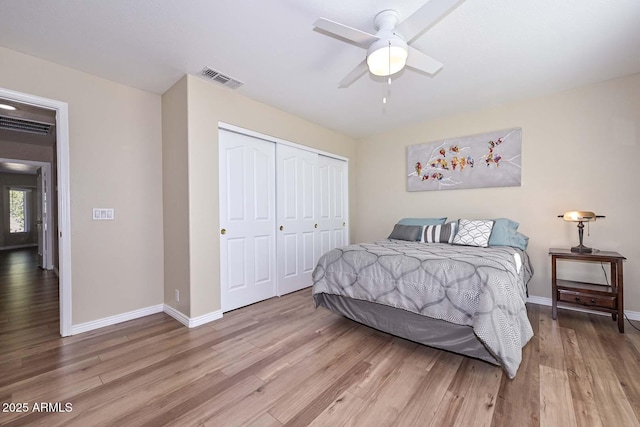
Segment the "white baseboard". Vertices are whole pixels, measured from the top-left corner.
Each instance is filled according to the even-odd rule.
[[[546,306],[552,306],[552,299],[543,297],[533,296],[527,297],[527,302],[530,303]],[[603,315],[609,316],[609,313],[595,311],[578,307],[562,305],[561,304],[560,308],[570,310],[588,313],[592,314]],[[640,312],[632,311],[625,310],[624,312],[629,320],[640,321]]]
[[[189,318],[181,312],[170,306],[166,304],[164,304],[163,309],[164,312],[168,315],[172,317],[179,322],[188,327],[189,327]]]
[[[210,322],[222,318],[223,316],[222,310],[220,310],[213,312],[200,316],[194,318],[190,318],[181,312],[170,306],[166,304],[164,306],[164,312],[178,321],[189,328],[193,328]]]
[[[116,324],[123,322],[158,313],[163,312],[164,305],[161,304],[156,305],[124,313],[104,318],[76,325],[72,325],[71,330],[71,335],[73,335]]]

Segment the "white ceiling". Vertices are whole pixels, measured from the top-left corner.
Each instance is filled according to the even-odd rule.
[[[394,8],[403,19],[427,2],[423,0],[186,0],[120,0],[98,1],[0,0],[0,45],[125,84],[161,94],[186,73],[197,74],[207,65],[245,83],[238,92],[345,134],[358,138],[412,123],[537,96],[640,72],[640,0],[467,0],[423,35],[412,45],[443,63],[445,67],[432,78],[405,69],[393,82],[389,102],[383,107],[384,84],[366,75],[347,89],[337,89],[338,82],[364,58],[366,51],[313,30],[313,22],[320,16],[372,33],[374,15],[383,9]]]

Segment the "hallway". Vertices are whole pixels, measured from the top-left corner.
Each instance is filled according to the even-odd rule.
[[[37,267],[37,247],[14,250],[0,251],[0,341],[3,353],[8,353],[59,337],[59,305],[58,278],[54,272],[42,270]],[[0,360],[0,368],[4,364]]]

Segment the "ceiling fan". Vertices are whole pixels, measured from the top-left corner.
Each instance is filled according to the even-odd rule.
[[[372,74],[378,76],[390,76],[400,71],[405,67],[432,75],[436,73],[442,68],[443,64],[409,45],[439,20],[465,0],[430,0],[405,20],[400,23],[398,12],[390,9],[379,12],[374,19],[374,27],[378,32],[374,35],[325,18],[319,18],[314,24],[315,28],[331,35],[367,50],[367,57],[357,66],[339,83],[339,87],[346,88],[368,71]]]

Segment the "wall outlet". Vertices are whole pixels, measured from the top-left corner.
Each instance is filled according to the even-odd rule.
[[[179,289],[178,291],[176,288],[175,293],[175,301],[178,302],[180,301]]]

